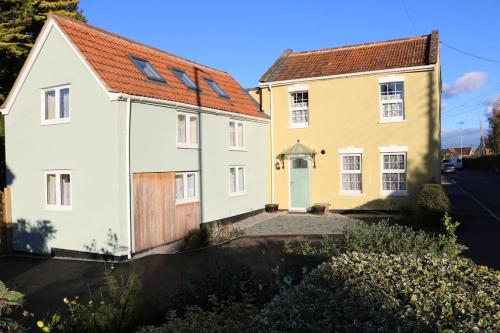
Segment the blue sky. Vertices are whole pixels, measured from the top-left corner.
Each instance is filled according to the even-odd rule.
[[[120,0],[80,0],[81,6],[90,24],[96,25],[104,29],[207,65],[230,72],[245,88],[255,86],[261,75],[285,49],[306,50],[426,34],[438,28],[442,41],[457,48],[484,57],[500,60],[500,0],[452,1],[405,0],[411,21],[406,13],[402,0],[370,1],[202,1]],[[489,62],[467,56],[443,46],[441,50],[444,90],[442,118],[442,146],[458,146],[460,142],[459,127],[463,128],[463,145],[477,145],[479,141],[479,118],[483,118],[483,125],[487,130],[487,111],[495,97],[500,95],[500,63]]]

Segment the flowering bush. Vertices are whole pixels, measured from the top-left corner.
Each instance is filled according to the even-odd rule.
[[[44,332],[97,332],[107,333],[130,332],[133,324],[137,303],[137,296],[141,288],[141,283],[138,277],[133,274],[126,279],[117,280],[111,273],[107,272],[105,275],[107,287],[107,293],[101,295],[101,299],[94,299],[92,296],[89,301],[85,303],[81,302],[78,297],[71,300],[64,298],[63,301],[67,306],[67,311],[62,314],[55,314],[44,321],[37,322],[37,326]]]
[[[431,332],[443,332],[448,329],[457,332],[500,332],[500,273],[475,264],[468,260],[460,258],[441,258],[430,256],[419,257],[413,254],[394,255],[352,252],[340,255],[323,264],[304,279],[302,283],[271,302],[258,314],[252,327],[253,331],[326,331]]]

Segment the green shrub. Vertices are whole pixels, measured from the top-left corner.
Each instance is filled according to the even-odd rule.
[[[38,325],[41,329],[46,328],[52,332],[96,332],[109,333],[130,332],[134,326],[134,322],[137,311],[138,301],[137,297],[142,287],[138,275],[132,274],[126,279],[117,280],[111,273],[107,272],[105,276],[108,291],[99,298],[92,298],[85,304],[80,302],[78,296],[71,301],[64,297],[64,302],[67,306],[67,312],[60,314],[55,314],[44,321],[40,321]]]
[[[203,226],[199,229],[191,229],[185,239],[187,249],[193,249],[206,247],[210,245],[219,244],[226,241],[239,237],[245,234],[245,233],[242,229],[236,228],[230,225],[226,226],[215,222],[207,225]]]
[[[193,249],[205,247],[209,245],[209,229],[203,227],[199,229],[194,229],[190,230],[185,238],[186,245],[188,249]]]
[[[420,213],[420,223],[425,226],[430,226],[439,225],[439,222],[446,212],[450,212],[451,205],[450,201],[443,188],[440,184],[424,184],[417,198],[417,203]]]
[[[141,333],[188,332],[196,333],[201,332],[242,332],[249,327],[253,316],[257,311],[251,301],[236,302],[234,301],[218,301],[214,296],[211,299],[212,306],[210,310],[204,310],[198,306],[189,306],[184,316],[179,316],[174,312],[170,312],[166,319],[166,323],[158,327],[150,326],[143,327],[136,332]]]
[[[10,290],[6,287],[4,283],[0,281],[0,332],[23,332],[24,330],[21,325],[14,317],[17,310],[21,310],[23,305],[24,297],[22,293],[15,291]],[[27,316],[27,312],[23,312],[23,316]]]
[[[252,331],[311,331],[322,332],[331,331],[354,332],[443,332],[448,329],[457,332],[500,332],[500,272],[479,266],[468,260],[460,258],[439,258],[430,256],[420,257],[410,254],[394,255],[350,252],[340,255],[323,264],[303,280],[301,284],[269,303],[257,316]]]
[[[458,256],[465,248],[464,246],[456,243],[455,229],[458,224],[451,221],[447,214],[445,215],[448,227],[445,234],[435,237],[421,230],[414,230],[410,227],[393,224],[386,220],[383,220],[377,223],[359,223],[348,226],[344,230],[344,236],[340,238],[335,238],[332,236],[323,236],[320,246],[314,246],[305,241],[298,241],[286,244],[285,249],[286,253],[293,253],[305,255],[317,255],[326,259],[343,253],[357,251],[355,252],[375,253],[398,254],[404,253],[413,254],[419,256],[430,254],[437,256],[447,255],[448,256]]]

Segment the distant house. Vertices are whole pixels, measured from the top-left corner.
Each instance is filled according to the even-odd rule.
[[[462,154],[462,157],[473,157],[475,152],[475,151],[474,147],[470,146],[468,147],[461,147],[463,148],[458,147],[454,147],[446,148],[443,155],[446,157],[458,157]]]
[[[45,253],[58,249],[109,253],[115,255],[128,255],[183,238],[190,229],[199,228],[201,223],[242,217],[262,209],[266,203],[267,151],[269,116],[259,110],[258,106],[236,80],[227,73],[130,40],[78,21],[50,14],[13,88],[1,109],[5,116],[6,136],[6,161],[10,176],[8,182],[11,192],[14,249],[22,251]]]
[[[271,200],[288,210],[303,211],[315,203],[329,203],[331,209],[393,209],[413,205],[423,183],[440,179],[440,123],[441,73],[438,31],[427,35],[386,41],[299,52],[286,50],[262,76],[258,87],[249,91],[272,119],[271,128],[270,159],[275,161],[270,180]]]

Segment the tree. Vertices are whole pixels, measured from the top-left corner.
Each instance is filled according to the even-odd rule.
[[[490,148],[496,153],[500,153],[500,97],[493,106],[492,112],[489,118],[490,132],[486,140],[486,147]]]
[[[33,45],[49,13],[51,12],[71,17],[79,20],[86,21],[81,9],[79,7],[79,0],[0,0],[0,105],[5,100]],[[0,188],[5,187],[5,165],[4,142],[4,121],[3,116],[0,116]]]
[[[2,0],[0,3],[0,104],[5,99],[17,76],[47,17],[48,13],[52,12],[86,21],[79,6],[79,0]]]

